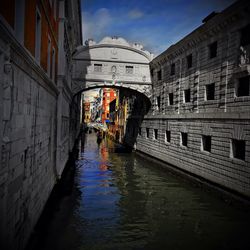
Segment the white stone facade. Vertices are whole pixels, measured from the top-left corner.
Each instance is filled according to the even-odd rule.
[[[136,44],[131,44],[122,38],[112,37],[106,37],[98,43],[97,43],[92,40],[88,40],[85,46],[79,47],[75,53],[73,58],[74,62],[74,67],[73,88],[76,93],[80,91],[92,88],[105,87],[111,87],[111,86],[128,88],[139,91],[149,97],[151,93],[151,80],[149,70],[149,62],[153,59],[153,55],[143,49],[142,45]]]
[[[250,198],[250,84],[249,77],[250,73],[249,54],[249,41],[250,7],[248,1],[239,1],[211,19],[177,43],[169,48],[150,63],[153,87],[152,108],[141,124],[141,133],[137,139],[137,149],[198,176]]]

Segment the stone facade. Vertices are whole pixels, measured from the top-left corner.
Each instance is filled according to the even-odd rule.
[[[71,90],[70,71],[62,71],[57,66],[57,58],[66,58],[68,53],[81,44],[81,29],[76,24],[80,23],[79,2],[75,0],[72,6],[67,7],[68,1],[21,1],[1,1],[0,18],[0,147],[0,249],[23,249],[34,227],[55,184],[63,171],[68,155],[72,148],[78,131],[79,109],[78,103],[80,99],[76,96],[73,100],[73,94]],[[59,21],[66,20],[74,22],[75,30],[64,40],[72,47],[68,51],[59,39],[66,36]],[[73,18],[64,15],[66,8],[68,15],[72,12],[77,20],[70,20]],[[70,68],[71,60],[64,62],[64,66]]]
[[[109,88],[116,87],[122,87],[138,91],[149,97],[151,94],[151,82],[149,70],[149,63],[152,59],[154,55],[143,49],[142,45],[136,43],[132,44],[128,43],[125,39],[116,37],[104,37],[98,44],[92,40],[88,40],[85,46],[78,47],[73,58],[74,63],[73,74],[73,90],[76,94],[81,91],[93,88],[105,87]]]
[[[239,1],[217,15],[211,15],[204,19],[204,24],[165,51],[153,60],[150,64],[153,88],[151,111],[144,117],[137,140],[137,149],[159,159],[169,163],[181,169],[246,196],[250,198],[250,69],[249,58],[250,41],[249,37],[250,31],[250,8],[249,1]]]

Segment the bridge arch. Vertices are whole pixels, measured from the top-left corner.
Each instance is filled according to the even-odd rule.
[[[149,65],[149,63],[153,58],[153,54],[143,49],[142,45],[136,43],[132,44],[128,43],[125,39],[114,37],[106,37],[98,43],[90,39],[85,44],[85,46],[81,46],[77,48],[73,55],[73,68],[72,87],[74,95],[89,89],[104,87],[111,88],[124,88],[139,92],[149,98],[151,97],[152,88]]]

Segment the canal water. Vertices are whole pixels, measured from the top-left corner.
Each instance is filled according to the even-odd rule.
[[[65,195],[57,202],[54,210],[50,216],[32,249],[71,250],[118,250],[133,249],[158,250],[193,249],[206,250],[250,249],[250,213],[246,206],[234,206],[219,197],[184,178],[159,168],[160,163],[146,159],[145,157],[133,152],[128,153],[108,139],[97,144],[96,133],[83,135],[81,142],[79,157],[76,163],[76,170],[73,180]]]

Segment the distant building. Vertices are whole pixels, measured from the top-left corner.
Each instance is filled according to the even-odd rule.
[[[84,123],[89,123],[91,120],[91,113],[90,102],[83,102],[83,111]]]
[[[103,88],[102,99],[102,123],[109,122],[109,117],[110,113],[109,106],[110,102],[112,102],[116,97],[116,91],[114,89],[110,88]]]

